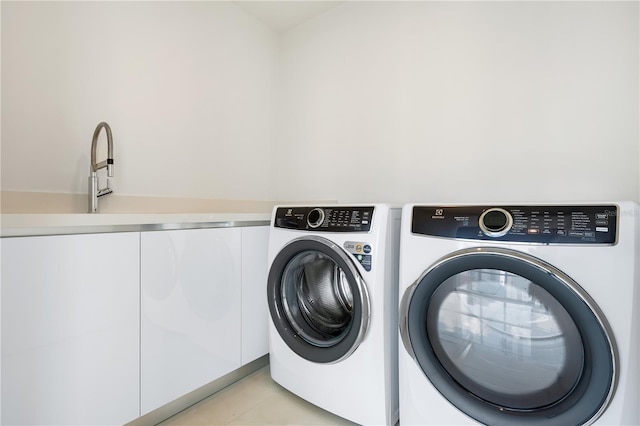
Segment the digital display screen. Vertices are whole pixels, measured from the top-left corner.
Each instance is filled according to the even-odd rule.
[[[486,226],[491,229],[499,229],[505,226],[507,220],[504,214],[500,212],[490,212],[485,215],[483,219]]]

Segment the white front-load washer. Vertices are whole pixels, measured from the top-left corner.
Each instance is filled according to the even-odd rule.
[[[400,348],[399,352],[400,420],[401,425],[461,425],[466,424],[560,426],[589,424],[608,425],[639,425],[639,339],[640,295],[638,264],[638,205],[631,202],[616,203],[548,205],[407,205],[403,207],[399,291]]]
[[[280,385],[317,406],[358,424],[394,425],[398,420],[397,329],[398,289],[397,284],[399,232],[401,211],[382,204],[349,206],[278,206],[274,208],[269,239],[269,271],[267,297],[270,313],[269,335],[271,377]]]

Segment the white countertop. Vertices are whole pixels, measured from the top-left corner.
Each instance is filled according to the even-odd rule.
[[[81,214],[0,214],[0,236],[5,237],[70,234],[164,230],[261,225],[267,225],[270,219],[270,213],[196,213],[174,214],[106,214],[100,213],[94,214],[85,213]]]

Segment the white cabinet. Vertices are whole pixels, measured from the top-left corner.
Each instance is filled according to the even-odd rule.
[[[141,238],[141,409],[143,415],[240,367],[241,357],[241,228],[236,228],[207,229],[143,232]]]
[[[268,271],[268,248],[269,226],[242,227],[242,364],[244,365],[268,353],[268,329],[269,317],[266,291]]]
[[[73,425],[122,424],[139,417],[139,232],[106,234],[8,238],[1,239],[1,287],[2,360],[1,364],[2,394],[2,424],[44,424]]]
[[[2,383],[0,411],[1,424],[124,424],[207,384],[268,353],[268,307],[266,302],[268,226],[249,227],[9,238],[1,238],[1,302],[2,356],[0,366]]]

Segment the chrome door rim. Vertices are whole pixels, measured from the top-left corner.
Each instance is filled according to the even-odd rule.
[[[351,356],[365,338],[370,320],[370,302],[367,287],[354,262],[342,248],[328,239],[315,235],[295,238],[282,247],[272,263],[267,284],[268,300],[271,318],[280,336],[295,353],[311,361],[330,364],[339,362]],[[317,251],[333,260],[348,276],[354,300],[355,316],[352,320],[352,325],[357,325],[356,329],[349,331],[349,335],[333,346],[326,348],[313,346],[302,339],[287,318],[287,309],[282,305],[280,288],[283,270],[290,261],[305,250]],[[343,343],[349,346],[339,350],[334,348]]]
[[[429,380],[433,381],[426,373],[421,365],[411,340],[409,325],[409,318],[410,306],[419,285],[431,273],[451,262],[480,256],[484,257],[491,256],[521,262],[550,276],[549,280],[554,280],[560,283],[583,303],[596,321],[606,340],[610,356],[612,373],[607,394],[599,408],[591,417],[581,424],[587,425],[593,423],[607,408],[615,391],[619,373],[619,365],[617,349],[611,329],[602,312],[595,302],[582,287],[566,274],[557,268],[538,258],[515,250],[493,247],[476,247],[456,251],[440,258],[421,274],[419,278],[406,289],[400,301],[399,322],[399,331],[402,343],[407,352]],[[463,271],[459,271],[450,275],[452,276]]]

